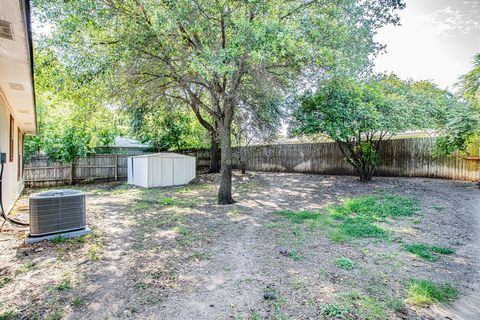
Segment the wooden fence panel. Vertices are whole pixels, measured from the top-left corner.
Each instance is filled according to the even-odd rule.
[[[42,156],[33,158],[25,164],[24,173],[25,185],[33,187],[43,187],[67,184],[74,182],[99,181],[118,181],[126,180],[127,176],[127,161],[128,155],[114,155],[110,154],[106,155],[99,154],[90,156],[77,158],[72,164],[68,164],[60,162],[52,162],[47,158]]]
[[[397,176],[443,178],[473,181],[480,180],[480,143],[472,144],[467,151],[468,156],[457,153],[449,157],[435,157],[431,154],[435,144],[435,138],[411,138],[407,139],[395,139],[382,142],[380,148],[380,163],[376,171],[376,175],[383,176]],[[234,168],[239,168],[238,150],[247,150],[246,169],[252,171],[289,172],[342,175],[354,175],[355,171],[345,160],[337,144],[330,142],[323,143],[270,145],[266,146],[255,146],[234,148],[234,155],[233,162]],[[73,182],[127,180],[127,161],[128,155],[104,155],[99,154],[76,159],[73,165]],[[24,176],[26,184],[30,186],[49,186],[70,183],[72,179],[72,165],[53,161],[43,156],[31,159],[25,166]],[[197,158],[197,167],[202,170],[210,165],[210,151],[205,150],[184,150],[180,152]]]
[[[480,180],[480,142],[471,146],[467,151],[468,157],[457,153],[451,156],[434,157],[432,153],[435,145],[435,138],[410,138],[408,139],[394,139],[382,142],[380,149],[380,163],[375,174],[379,176],[397,176],[442,178],[475,181]],[[288,172],[309,173],[339,175],[354,175],[355,171],[345,160],[337,144],[330,142],[325,143],[278,145],[247,147],[240,147],[247,149],[246,169],[253,171],[265,171]],[[239,162],[238,157],[234,157],[233,162],[235,168],[239,168]],[[234,153],[238,148],[234,148]]]

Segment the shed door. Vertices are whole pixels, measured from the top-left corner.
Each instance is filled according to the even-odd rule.
[[[161,185],[164,186],[170,186],[174,185],[174,177],[173,179],[175,167],[174,166],[174,160],[175,159],[166,157],[161,159]]]

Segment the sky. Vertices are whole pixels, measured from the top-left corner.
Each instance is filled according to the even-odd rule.
[[[480,52],[480,0],[406,0],[406,8],[400,12],[401,26],[387,26],[380,29],[376,38],[380,43],[387,44],[386,52],[375,59],[375,72],[394,72],[402,78],[411,78],[415,80],[430,80],[441,87],[453,89],[453,85],[457,82],[459,76],[468,72],[472,67],[472,60],[474,55]]]

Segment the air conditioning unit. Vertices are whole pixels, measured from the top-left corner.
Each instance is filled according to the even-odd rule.
[[[55,190],[33,194],[29,197],[30,217],[30,233],[25,242],[32,243],[55,238],[60,236],[68,238],[83,235],[89,233],[90,231],[86,224],[86,211],[85,194],[79,190]]]

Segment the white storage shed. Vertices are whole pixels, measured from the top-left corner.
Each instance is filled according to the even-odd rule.
[[[167,186],[183,185],[189,183],[196,175],[196,161],[195,157],[188,156],[174,153],[156,153],[130,157],[128,159],[128,184],[149,188]]]

